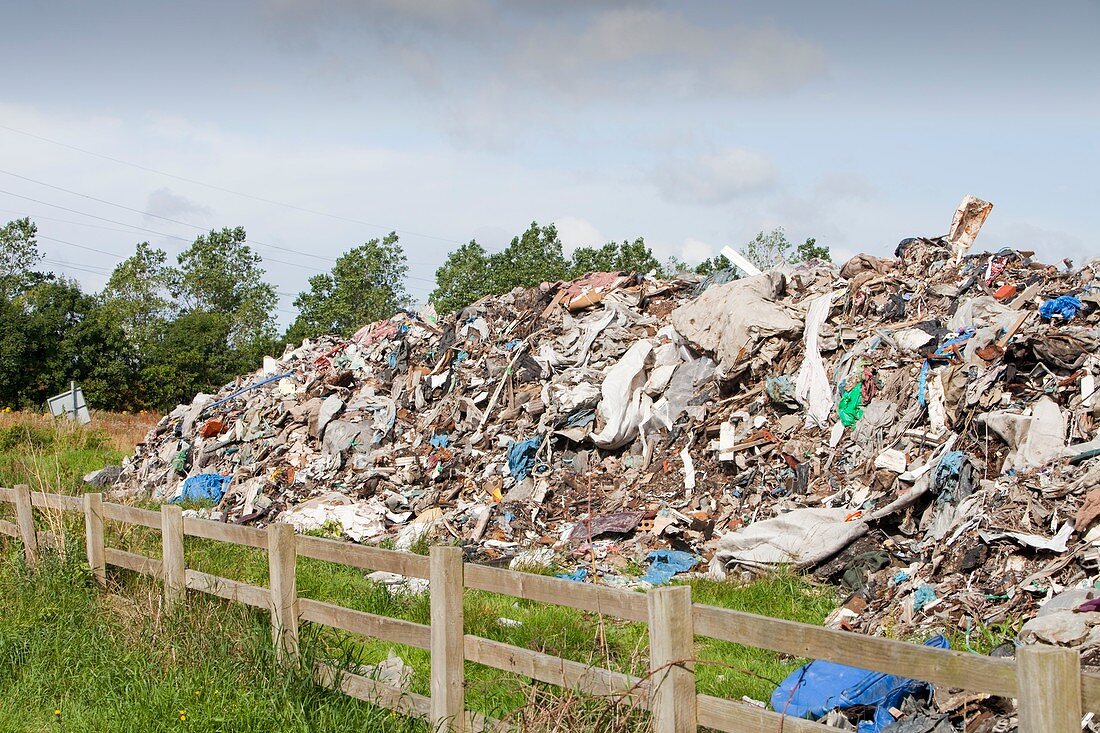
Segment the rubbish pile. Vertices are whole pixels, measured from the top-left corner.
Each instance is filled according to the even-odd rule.
[[[114,492],[205,504],[204,515],[238,523],[290,522],[299,530],[408,549],[430,536],[452,537],[481,562],[559,566],[563,576],[625,586],[664,581],[697,566],[718,578],[786,564],[843,586],[852,594],[826,623],[867,633],[926,638],[945,628],[978,634],[1028,621],[1022,638],[1080,647],[1088,664],[1100,656],[1100,612],[1075,613],[1072,602],[1049,614],[1039,610],[1069,594],[1090,603],[1100,567],[1100,356],[1100,263],[1046,265],[1023,249],[974,254],[970,247],[993,205],[967,196],[945,237],[903,239],[890,259],[858,254],[841,267],[817,260],[734,279],[735,271],[661,281],[633,273],[602,273],[485,299],[443,318],[429,307],[366,326],[349,338],[326,336],[304,342],[212,395],[201,394],[164,417],[125,463]]]

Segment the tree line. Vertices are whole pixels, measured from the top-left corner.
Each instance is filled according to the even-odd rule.
[[[76,280],[42,268],[35,223],[24,217],[0,227],[0,407],[41,408],[47,397],[65,390],[72,379],[80,384],[91,407],[113,410],[166,410],[202,391],[211,391],[258,366],[263,355],[281,353],[284,345],[322,334],[350,335],[362,326],[415,305],[406,289],[407,258],[395,232],[355,247],[338,256],[329,272],[312,276],[294,301],[296,317],[281,334],[276,326],[277,289],[265,279],[261,256],[248,244],[244,227],[225,228],[200,235],[172,261],[166,252],[145,242],[137,244],[133,254],[116,266],[100,292],[84,292]],[[474,240],[453,250],[436,272],[436,287],[428,298],[440,314],[458,310],[483,297],[549,281],[569,280],[594,271],[632,271],[665,277],[686,271],[708,274],[731,266],[722,255],[691,266],[674,258],[660,262],[642,239],[578,248],[567,256],[555,226],[534,223],[501,251],[491,253]],[[811,239],[793,246],[780,228],[759,234],[740,251],[760,267],[815,258],[829,259],[829,251]]]

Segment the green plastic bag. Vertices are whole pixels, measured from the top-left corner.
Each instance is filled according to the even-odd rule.
[[[843,425],[847,427],[851,427],[862,418],[863,414],[862,404],[862,382],[859,382],[851,389],[844,393],[838,405],[837,411]]]

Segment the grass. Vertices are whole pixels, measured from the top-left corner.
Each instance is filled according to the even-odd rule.
[[[303,673],[280,670],[270,650],[270,632],[265,614],[204,597],[193,597],[177,613],[164,613],[156,583],[137,579],[124,582],[111,595],[94,588],[85,569],[76,562],[80,548],[71,548],[66,560],[46,554],[45,564],[32,574],[22,566],[17,543],[8,541],[0,559],[0,595],[3,605],[0,626],[0,731],[263,731],[422,731],[425,727],[313,684]],[[316,644],[306,635],[305,654],[316,654]]]
[[[199,711],[211,730],[279,729],[286,730],[404,730],[360,724],[355,716],[379,715],[376,709],[350,701],[340,703],[305,679],[280,674],[271,662],[268,615],[207,597],[190,598],[186,614],[170,619],[159,613],[156,585],[122,571],[111,574],[120,600],[110,601],[89,587],[74,558],[83,558],[81,522],[48,521],[52,530],[63,524],[74,546],[67,561],[57,561],[33,576],[19,570],[14,553],[6,552],[0,572],[0,638],[16,644],[46,645],[51,633],[70,641],[49,646],[50,664],[24,671],[32,656],[18,656],[17,673],[7,677],[8,646],[0,646],[0,731],[34,729],[65,722],[51,719],[54,704],[65,702],[62,716],[85,716],[70,730],[159,730],[186,722],[166,714],[188,709],[178,689],[195,697],[187,723],[197,725]],[[526,648],[644,677],[648,647],[647,627],[576,610],[479,591],[467,591],[464,598],[465,632]],[[643,731],[645,720],[602,701],[578,696],[507,673],[467,662],[467,708],[498,718],[508,716],[528,729]],[[809,623],[820,623],[837,602],[833,591],[812,586],[797,576],[782,573],[745,585],[691,580],[695,601]],[[394,594],[353,568],[300,557],[296,577],[300,596],[424,624],[429,623],[428,595]],[[802,661],[726,642],[696,639],[698,691],[734,699],[746,696],[766,701],[775,685]],[[48,467],[61,478],[52,486],[53,474],[20,481],[73,493],[82,490],[78,475],[92,455],[115,461],[108,441],[87,438],[86,429],[59,426],[52,444],[42,434],[0,451],[0,466]],[[428,695],[428,652],[305,625],[309,653],[348,665],[374,664],[394,652],[413,668],[411,691]],[[263,551],[196,538],[185,539],[187,567],[257,585],[267,585],[267,560]],[[159,532],[108,522],[108,545],[160,557]],[[32,697],[47,715],[30,728],[5,728],[11,698],[29,705]],[[126,724],[112,727],[93,715],[97,704],[115,712]],[[68,672],[52,682],[44,677],[58,669],[83,669],[80,680]],[[34,462],[18,456],[33,443],[39,443]],[[68,637],[74,634],[100,640],[89,644]],[[0,471],[0,484],[16,481]],[[426,554],[426,541],[413,548]],[[149,702],[144,705],[128,702],[136,697]],[[232,680],[237,691],[225,696]],[[92,647],[110,650],[96,656]]]

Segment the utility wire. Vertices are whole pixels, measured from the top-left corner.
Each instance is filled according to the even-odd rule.
[[[403,229],[399,229],[331,213],[307,208],[294,204],[283,202],[219,186],[198,180],[170,173],[132,162],[34,134],[23,130],[0,124],[0,128],[18,134],[133,168],[226,193],[261,202],[315,215],[377,228],[386,231],[392,231],[403,234],[462,245],[467,242]]]
[[[44,182],[6,170],[0,169],[0,173],[22,180],[110,206],[162,220],[171,223],[203,231],[208,231],[207,227],[175,219],[103,199]],[[261,246],[330,262],[334,262],[335,258],[314,254],[251,239],[246,239],[245,241]]]
[[[185,242],[193,242],[189,238],[163,232],[103,217],[45,201],[6,190],[0,188],[0,193],[54,208],[106,222],[128,227],[135,230],[153,234],[162,237]],[[304,269],[316,273],[323,273],[327,271],[304,265],[270,257],[263,257],[267,261],[274,262]],[[300,253],[296,250],[282,248],[253,240],[246,239],[245,242],[282,249],[291,252],[312,256],[334,262],[335,259],[304,253]],[[407,279],[421,281],[432,285],[436,284],[435,280],[406,274]],[[170,222],[182,224],[206,231],[207,229],[198,225],[189,224],[170,219],[165,219]],[[148,213],[110,202],[104,203],[139,213]],[[85,195],[55,187],[60,190],[80,196]],[[54,187],[50,184],[42,183],[43,186]],[[92,197],[86,197],[96,201],[103,201]],[[1,173],[19,176],[0,170]],[[408,263],[427,265],[430,263]],[[76,222],[67,222],[74,224],[80,225]],[[158,215],[149,214],[153,217]]]

